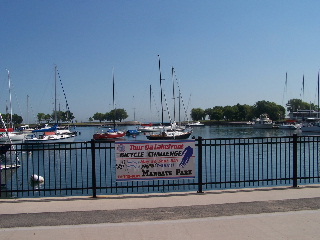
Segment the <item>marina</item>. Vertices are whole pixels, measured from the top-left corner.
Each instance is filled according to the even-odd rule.
[[[101,129],[97,127],[76,127],[71,130],[79,132],[74,142],[65,143],[21,144],[14,144],[14,148],[1,155],[2,166],[20,166],[16,168],[0,171],[7,177],[1,182],[1,197],[69,196],[74,195],[93,195],[93,188],[97,194],[116,194],[154,192],[199,191],[199,177],[206,179],[204,189],[224,189],[244,187],[256,187],[284,185],[292,185],[292,140],[295,133],[299,139],[299,156],[305,156],[298,165],[304,167],[299,172],[304,175],[308,174],[308,179],[299,181],[315,181],[319,176],[319,164],[314,156],[318,154],[319,135],[306,135],[299,130],[265,129],[256,129],[246,126],[231,127],[227,126],[206,126],[199,128],[194,128],[193,133],[189,140],[194,139],[197,146],[200,140],[204,146],[201,154],[197,151],[196,158],[200,157],[203,171],[202,175],[197,174],[195,179],[158,180],[140,181],[128,181],[120,182],[116,181],[115,145],[117,141],[127,141],[133,143],[147,143],[147,133],[141,133],[137,135],[129,135],[120,140],[112,141],[95,141],[91,139],[94,133]],[[35,175],[43,177],[43,182],[34,182],[29,179]],[[123,131],[134,128],[132,126],[121,126]]]

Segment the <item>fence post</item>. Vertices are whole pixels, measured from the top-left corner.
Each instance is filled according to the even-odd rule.
[[[198,189],[197,193],[203,193],[202,187],[203,183],[202,174],[202,137],[198,136],[198,140],[197,138],[198,144]]]
[[[293,187],[297,187],[298,166],[298,162],[297,158],[298,160],[297,153],[298,155],[297,144],[297,138],[298,140],[297,134],[293,134]]]
[[[92,184],[93,198],[96,198],[96,166],[95,149],[95,140],[93,139],[91,139],[91,145],[92,161]]]

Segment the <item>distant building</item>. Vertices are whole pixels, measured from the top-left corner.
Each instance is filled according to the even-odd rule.
[[[313,110],[298,110],[294,112],[290,112],[289,115],[290,119],[300,120],[301,121],[305,120],[309,118],[319,118],[320,116],[320,112]]]

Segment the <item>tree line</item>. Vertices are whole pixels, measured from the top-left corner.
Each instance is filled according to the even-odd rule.
[[[90,119],[89,117],[89,121],[92,121],[93,119],[100,122],[100,123],[103,121],[118,121],[120,122],[125,119],[128,118],[128,115],[125,109],[114,109],[109,112],[105,113],[100,113],[98,112],[94,114]]]
[[[5,114],[1,114],[2,118],[2,120],[3,120],[5,124],[9,126],[13,124],[13,125],[20,124],[23,122],[23,118],[20,116],[16,114],[12,114],[12,120],[11,118],[11,114],[7,113]],[[0,126],[2,125],[1,123]]]
[[[284,107],[273,102],[266,101],[264,100],[256,102],[253,106],[237,104],[233,106],[217,106],[210,108],[204,110],[200,108],[193,108],[190,115],[193,121],[205,120],[206,118],[219,121],[223,120],[228,121],[250,121],[258,117],[262,114],[267,113],[272,120],[277,121],[285,118],[286,110],[289,112],[293,112],[299,110],[313,110],[318,111],[319,106],[312,103],[303,102],[301,99],[290,99],[286,105],[286,109]],[[72,122],[75,117],[73,113],[69,111],[53,111],[53,114],[38,113],[37,116],[38,123],[46,123],[55,122],[55,117],[57,122]],[[89,122],[95,120],[100,122],[105,121],[121,121],[129,117],[125,109],[115,109],[105,113],[96,112],[93,116],[89,118]],[[10,124],[18,125],[23,122],[23,118],[16,114],[12,114],[12,121],[9,113],[1,114],[5,124],[12,125]]]
[[[75,118],[73,113],[69,111],[53,111],[52,114],[38,113],[37,115],[37,119],[39,123],[46,122],[44,123],[57,122],[57,123],[64,122],[73,122],[71,121]]]
[[[277,121],[281,120],[285,118],[286,111],[291,112],[299,110],[299,109],[318,110],[318,106],[310,103],[304,102],[300,99],[290,99],[286,105],[286,108],[273,102],[266,101],[264,100],[256,102],[255,104],[251,106],[246,104],[243,105],[239,104],[232,106],[217,106],[210,108],[204,110],[200,108],[193,108],[191,111],[191,117],[193,121],[205,120],[207,117],[211,120],[215,120],[219,121],[223,120],[228,121],[250,121],[256,118],[265,113],[269,115],[270,119]]]

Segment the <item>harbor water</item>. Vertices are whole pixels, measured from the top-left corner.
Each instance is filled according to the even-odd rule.
[[[73,150],[57,151],[39,150],[33,151],[25,150],[20,147],[21,151],[17,151],[21,167],[13,171],[7,171],[7,175],[4,180],[2,172],[2,180],[1,182],[2,188],[34,190],[33,195],[23,191],[8,197],[24,197],[43,196],[43,193],[37,192],[37,189],[46,189],[73,188],[79,184],[84,188],[90,189],[92,184],[91,165],[91,154],[90,150]],[[216,138],[240,138],[263,137],[276,137],[291,136],[295,133],[302,136],[301,130],[265,129],[255,129],[250,126],[243,126],[208,126],[194,127],[191,137],[195,138],[202,137],[203,139]],[[110,149],[108,153],[100,151],[96,154],[100,161],[97,165],[97,180],[101,186],[106,186],[110,182],[115,185],[127,184],[129,183],[115,183],[115,165],[114,150]],[[87,142],[83,146],[89,147],[93,134],[97,132],[105,131],[108,129],[101,127],[76,127],[71,130],[78,132],[75,142]],[[141,133],[135,136],[127,136],[120,141],[148,141],[145,133]],[[31,174],[37,174],[42,175],[45,179],[44,183],[35,185],[30,180]],[[90,190],[84,191],[83,189],[78,191],[64,192],[60,195],[90,195]],[[135,129],[137,126],[122,126],[119,130]],[[132,188],[131,193],[140,193],[144,191],[143,189],[136,189]],[[125,189],[116,193],[128,193]],[[138,185],[142,183],[141,182],[131,183]],[[171,189],[166,189],[174,191],[175,187]],[[106,191],[105,194],[110,193]]]
[[[223,125],[217,126],[208,126],[194,127],[191,137],[214,138],[235,138],[258,137],[271,137],[290,136],[295,133],[299,135],[303,134],[300,130],[274,129],[255,129],[250,125],[233,126],[231,125],[227,126]],[[90,141],[94,133],[100,132],[107,129],[106,128],[100,127],[75,127],[74,130],[80,133],[76,138],[76,141]],[[147,140],[146,136],[149,133],[141,133],[133,137],[134,136],[126,136],[125,140],[135,141],[133,140]],[[129,129],[136,129],[136,126],[124,126],[122,127],[118,127],[119,130],[125,131]]]

